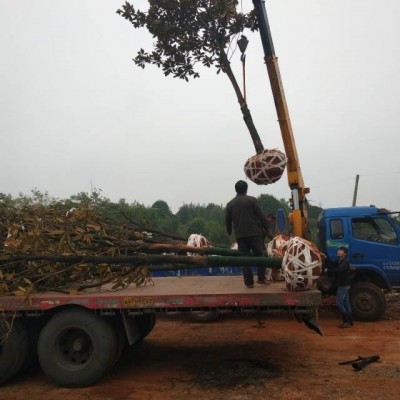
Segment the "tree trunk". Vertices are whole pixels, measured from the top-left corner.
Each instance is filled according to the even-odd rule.
[[[2,257],[1,262],[8,262],[37,261],[46,261],[70,264],[107,264],[114,265],[119,264],[127,266],[131,265],[134,268],[138,266],[145,265],[151,270],[165,270],[166,268],[161,265],[165,264],[169,264],[167,269],[174,270],[182,268],[185,264],[187,268],[194,267],[235,266],[254,266],[281,267],[282,258],[253,257],[231,256],[192,256],[162,255],[138,253],[130,256],[83,256],[73,255],[69,256],[55,255],[15,255],[6,257]],[[179,267],[175,266],[180,263]]]
[[[137,251],[147,253],[171,253],[180,254],[189,252],[199,254],[227,256],[234,256],[239,255],[238,250],[228,249],[229,248],[207,247],[201,247],[189,246],[177,243],[151,243],[136,241],[120,240],[120,244],[128,251]]]
[[[224,67],[223,70],[227,75],[233,87],[237,97],[243,116],[243,118],[248,129],[257,153],[258,154],[262,153],[264,149],[263,145],[260,138],[257,130],[255,126],[249,109],[248,109],[246,101],[241,91],[234,74],[231,68],[230,63],[223,49],[220,52],[221,63]]]

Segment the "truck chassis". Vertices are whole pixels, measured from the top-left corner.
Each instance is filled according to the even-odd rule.
[[[29,297],[9,296],[0,297],[0,308],[4,314],[0,322],[0,335],[4,338],[0,345],[0,383],[6,382],[37,357],[45,374],[58,385],[66,387],[82,387],[95,383],[113,367],[126,347],[134,345],[143,340],[153,329],[157,314],[167,314],[201,312],[263,312],[282,310],[293,314],[299,322],[317,321],[318,308],[322,303],[321,293],[317,290],[290,292],[286,291],[281,281],[267,286],[261,285],[249,290],[243,284],[243,278],[239,276],[197,276],[193,277],[166,277],[154,278],[151,285],[132,287],[114,291],[109,287],[87,290],[77,295],[72,288],[70,294],[50,293],[39,293]]]

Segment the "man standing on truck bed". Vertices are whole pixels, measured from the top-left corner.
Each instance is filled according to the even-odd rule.
[[[265,235],[272,239],[272,235],[270,231],[265,217],[255,198],[247,195],[248,184],[244,181],[240,179],[235,185],[235,189],[237,194],[231,201],[227,203],[225,216],[226,228],[228,235],[232,235],[232,226],[237,243],[240,255],[249,257],[251,250],[255,256],[262,256],[264,252],[264,237]],[[247,288],[253,288],[254,284],[253,275],[251,266],[243,266],[243,272],[244,282]],[[257,274],[258,278],[257,283],[262,284],[269,284],[265,276],[266,267],[257,267]]]
[[[329,271],[335,273],[336,279],[337,289],[336,300],[336,304],[341,314],[343,322],[338,326],[341,328],[350,328],[353,324],[352,312],[349,299],[350,279],[350,264],[347,258],[348,250],[346,247],[340,247],[337,251],[338,261],[337,266],[329,269]]]

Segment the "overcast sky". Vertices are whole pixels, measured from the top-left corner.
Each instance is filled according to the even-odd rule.
[[[234,195],[234,182],[245,178],[242,165],[255,151],[228,78],[211,70],[200,70],[201,78],[188,83],[165,76],[152,65],[143,70],[135,66],[132,59],[140,47],[151,48],[151,39],[144,30],[136,30],[115,12],[124,2],[112,0],[0,0],[0,96],[1,192],[16,196],[21,192],[28,195],[33,188],[48,192],[51,197],[64,198],[96,188],[113,201],[139,202],[149,206],[159,199],[166,201],[175,213],[182,204],[226,204]],[[352,203],[356,174],[360,175],[357,204],[372,205],[400,210],[400,48],[400,0],[267,0],[266,5],[305,183],[311,190],[308,197],[311,204],[327,207],[347,206]],[[248,37],[246,84],[248,104],[265,149],[283,147],[258,33]],[[258,186],[249,181],[249,194],[257,196],[264,193],[287,199],[291,196],[285,174],[279,182],[269,186]],[[231,61],[241,82],[240,55],[236,53]],[[248,10],[252,5],[251,0],[243,0],[243,7]],[[142,8],[146,1],[132,2]]]

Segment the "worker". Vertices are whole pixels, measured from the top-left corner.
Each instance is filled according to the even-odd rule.
[[[248,184],[244,181],[240,179],[235,185],[236,195],[231,201],[227,203],[225,219],[227,234],[232,235],[232,227],[238,246],[238,250],[241,256],[250,256],[251,251],[255,256],[263,256],[264,252],[264,237],[267,236],[272,240],[272,236],[267,221],[255,197],[247,195]],[[244,283],[247,288],[254,288],[254,280],[251,266],[244,266],[243,271]],[[257,283],[265,285],[270,283],[265,277],[266,267],[257,267],[257,274],[258,278]]]
[[[334,273],[335,275],[337,287],[336,304],[341,314],[342,318],[342,323],[338,326],[341,328],[350,328],[353,324],[352,312],[350,303],[349,299],[350,279],[350,264],[347,257],[348,253],[348,249],[345,247],[339,247],[337,251],[337,255],[338,259],[336,266],[329,268],[329,271]]]

